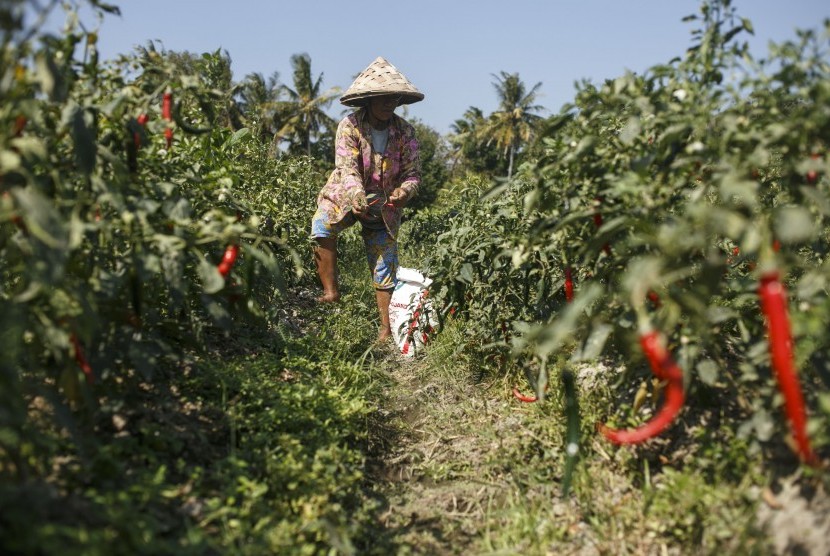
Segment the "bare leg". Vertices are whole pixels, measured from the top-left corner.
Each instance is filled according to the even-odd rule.
[[[381,326],[379,331],[378,340],[383,341],[390,337],[391,337],[391,330],[389,314],[389,307],[391,300],[393,289],[387,289],[385,290],[375,290],[377,304],[380,316]]]
[[[323,289],[323,295],[317,298],[317,301],[323,303],[339,302],[340,296],[336,275],[337,267],[336,238],[316,238],[317,245],[314,251],[315,260],[317,264],[318,273]]]

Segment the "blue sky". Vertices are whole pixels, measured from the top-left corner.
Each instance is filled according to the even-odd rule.
[[[574,82],[583,79],[599,82],[630,70],[639,72],[682,53],[691,42],[692,25],[680,21],[682,17],[699,11],[700,2],[693,0],[478,0],[423,0],[408,2],[297,0],[289,2],[274,0],[137,0],[129,1],[107,0],[121,7],[122,17],[107,16],[100,27],[99,48],[104,59],[157,39],[165,49],[198,53],[221,49],[229,52],[236,81],[255,71],[267,76],[277,70],[282,81],[291,83],[290,55],[305,52],[311,56],[313,74],[324,73],[324,86],[348,87],[354,77],[380,54],[396,66],[426,95],[425,101],[409,107],[408,113],[445,134],[470,105],[489,113],[497,107],[492,74],[517,72],[526,84],[542,83],[539,103],[554,113],[574,96]],[[795,37],[795,29],[823,29],[822,20],[830,16],[830,4],[825,0],[733,0],[739,16],[752,20],[756,36],[745,35],[756,57],[765,56],[769,40],[779,42]],[[336,101],[328,112],[340,117],[342,108]],[[88,26],[96,21],[85,16]]]

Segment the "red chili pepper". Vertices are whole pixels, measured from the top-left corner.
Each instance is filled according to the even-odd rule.
[[[806,411],[801,388],[794,365],[793,346],[788,310],[786,290],[776,270],[762,274],[758,292],[762,310],[766,318],[772,367],[777,379],[779,389],[784,397],[786,414],[792,429],[798,453],[802,460],[810,464],[816,464],[817,460],[812,450],[806,431]]]
[[[163,94],[162,109],[162,115],[165,120],[172,121],[172,92],[166,92]],[[168,126],[165,130],[164,134],[166,139],[168,149],[172,146],[173,132],[172,128]]]
[[[86,359],[77,336],[73,333],[70,337],[70,341],[74,349],[75,355],[75,359],[85,376],[88,384],[90,385],[94,384],[94,375],[91,367]]]
[[[520,401],[527,403],[533,403],[539,400],[536,396],[528,396],[521,393],[517,387],[514,387],[512,391],[514,397]],[[549,386],[547,383],[544,390],[547,391]]]
[[[235,263],[239,252],[239,246],[232,244],[233,245],[228,245],[223,255],[222,261],[217,266],[219,273],[223,276],[227,276]]]
[[[647,297],[652,303],[656,308],[660,308],[662,304],[661,300],[658,294],[652,290],[648,292]]]
[[[162,109],[162,115],[164,119],[169,121],[172,120],[172,92],[166,92],[163,94]]]
[[[806,180],[808,184],[812,185],[816,183],[818,178],[818,172],[815,170],[809,170],[806,175]],[[814,160],[818,160],[820,156],[818,153],[813,153],[810,157]]]
[[[145,127],[149,119],[149,117],[146,113],[142,113],[137,117],[137,121],[140,126]],[[136,132],[133,133],[134,144],[136,148],[140,148],[141,142],[140,134]]]
[[[28,121],[26,116],[22,115],[18,115],[15,120],[13,131],[13,135],[16,137],[20,137]]]
[[[574,295],[574,283],[572,275],[572,271],[570,267],[565,268],[565,277],[564,288],[566,301],[569,303],[573,301]]]
[[[659,332],[653,331],[640,336],[641,347],[650,363],[652,373],[657,377],[667,381],[664,404],[656,415],[646,423],[636,428],[620,430],[613,429],[603,424],[599,426],[600,432],[610,441],[617,444],[631,444],[640,443],[656,436],[666,429],[674,420],[684,404],[685,397],[682,372],[664,346]]]
[[[521,393],[518,389],[514,387],[512,391],[514,397],[520,401],[526,403],[533,403],[537,401],[536,396],[527,396]]]

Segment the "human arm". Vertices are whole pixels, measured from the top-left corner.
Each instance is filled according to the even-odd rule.
[[[338,126],[335,138],[335,170],[347,204],[343,208],[347,210],[351,208],[357,215],[364,215],[368,210],[363,182],[360,141],[360,132],[352,118],[348,117],[342,120]]]

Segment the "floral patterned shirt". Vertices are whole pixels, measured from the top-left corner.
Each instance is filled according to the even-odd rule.
[[[381,208],[379,216],[376,210],[372,211],[377,222],[382,221],[392,237],[396,237],[400,226],[401,214],[398,208],[386,205],[386,200],[393,190],[399,187],[406,191],[408,200],[415,196],[420,184],[420,168],[418,144],[413,126],[395,114],[389,122],[389,134],[385,151],[381,153],[375,152],[372,146],[371,129],[364,107],[342,119],[338,127],[335,140],[335,168],[318,196],[318,210],[323,209],[328,215],[331,223],[339,222],[351,209],[354,192],[362,191],[367,195],[375,195]],[[374,219],[370,215],[367,224]]]

